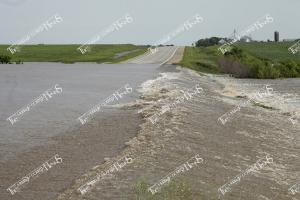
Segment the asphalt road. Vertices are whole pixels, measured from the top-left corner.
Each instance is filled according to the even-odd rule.
[[[145,54],[140,56],[124,62],[124,63],[139,64],[157,64],[161,65],[167,63],[175,54],[179,47],[173,46],[169,47],[157,47],[155,50],[151,51],[150,50],[146,53]]]

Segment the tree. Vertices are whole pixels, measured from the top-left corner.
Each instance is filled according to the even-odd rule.
[[[0,55],[0,60],[1,64],[6,64],[10,63],[11,59],[11,57],[6,55]]]
[[[220,40],[224,39],[223,38],[215,37],[210,37],[212,38],[207,38],[198,40],[196,43],[196,47],[206,47],[216,45],[218,45]]]

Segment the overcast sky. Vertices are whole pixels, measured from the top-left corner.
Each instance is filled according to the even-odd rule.
[[[97,43],[122,43],[145,44],[152,44],[174,30],[188,19],[197,14],[203,17],[204,21],[193,26],[190,30],[182,32],[170,42],[177,45],[189,45],[199,39],[214,36],[219,36],[226,37],[232,34],[235,28],[240,31],[252,24],[258,19],[268,14],[274,18],[274,22],[267,24],[262,28],[252,33],[251,36],[257,40],[273,39],[274,30],[280,31],[280,38],[300,38],[300,31],[299,24],[300,14],[299,10],[300,6],[300,0],[205,0],[94,0],[0,0],[0,19],[1,23],[0,36],[0,43],[3,44],[13,43],[27,36],[29,32],[36,29],[50,17],[57,13],[64,19],[61,23],[54,25],[50,30],[41,32],[25,43],[28,44],[37,43],[64,44],[73,43],[80,44],[86,42],[109,26],[117,19],[128,13],[133,17],[133,22],[125,26],[119,30],[109,34]]]

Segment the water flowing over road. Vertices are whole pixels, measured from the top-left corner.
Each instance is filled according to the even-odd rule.
[[[299,131],[300,123],[293,124],[290,119],[291,116],[298,116],[300,112],[300,79],[266,80],[244,79],[237,79],[224,75],[219,76],[208,74],[200,74],[188,69],[173,65],[164,65],[159,68],[160,73],[156,78],[144,82],[139,90],[142,94],[136,102],[126,105],[123,109],[136,109],[143,119],[137,136],[127,143],[127,148],[115,159],[93,169],[70,188],[63,193],[58,199],[135,199],[137,194],[133,188],[142,180],[146,180],[149,185],[153,185],[187,160],[195,155],[199,154],[204,160],[203,165],[189,171],[183,175],[192,191],[191,199],[282,200],[288,200],[295,197],[288,190],[299,181],[299,167],[300,159]],[[129,155],[136,160],[111,177],[90,185],[91,189],[84,195],[78,194],[78,189],[88,183],[98,174],[126,155]],[[165,105],[170,105],[178,100],[185,93],[196,86],[203,87],[203,92],[171,109],[164,109]],[[236,110],[237,105],[243,105],[238,111],[234,112],[226,124],[222,124],[219,118],[226,113]],[[272,90],[271,94],[256,98],[255,94],[266,87]],[[153,125],[150,118],[158,113],[163,113]],[[220,192],[219,188],[223,189],[231,183],[232,184],[224,195]],[[272,161],[266,164],[260,161],[267,157]],[[245,174],[246,171],[248,175],[236,181],[239,174]],[[157,196],[153,199],[164,199],[163,196]],[[251,169],[250,174],[246,169]],[[247,99],[253,99],[250,103]]]
[[[1,126],[0,158],[1,168],[0,172],[1,182],[0,199],[10,199],[11,193],[6,189],[21,179],[57,153],[64,159],[62,163],[41,174],[35,179],[31,178],[24,188],[13,196],[14,199],[44,199],[54,199],[62,190],[67,188],[78,177],[97,165],[103,163],[104,158],[114,157],[125,147],[125,143],[136,135],[141,120],[134,110],[119,110],[120,105],[133,101],[139,97],[138,87],[144,82],[157,76],[158,68],[161,63],[161,59],[171,58],[175,49],[171,48],[157,51],[156,56],[160,58],[150,64],[134,64],[130,63],[116,64],[88,64],[79,63],[75,64],[43,63],[26,63],[22,65],[1,65],[0,83],[1,87],[0,103],[1,111],[0,128]],[[90,119],[88,123],[83,125],[79,122],[78,118],[94,106],[100,103],[126,84],[133,88],[133,92],[122,97],[113,103],[104,107]],[[32,107],[26,112],[12,125],[7,118],[29,104],[44,93],[48,89],[57,85],[62,88],[62,92],[53,96],[46,101],[42,101]]]
[[[126,199],[137,199],[138,194],[134,188],[140,180],[145,180],[150,187],[195,155],[199,155],[205,162],[174,178],[179,181],[183,179],[191,191],[191,199],[258,200],[289,200],[296,197],[287,190],[300,181],[300,141],[299,134],[300,122],[293,124],[289,118],[300,115],[300,79],[265,80],[245,79],[237,79],[224,75],[215,75],[199,73],[173,64],[182,58],[183,47],[161,47],[154,53],[149,52],[141,56],[116,65],[77,64],[72,65],[54,64],[25,64],[22,68],[10,65],[2,67],[1,80],[2,89],[1,94],[1,133],[1,169],[0,173],[1,181],[0,199],[10,199],[11,195],[5,190],[11,185],[57,153],[63,158],[63,162],[31,181],[19,192],[14,195],[14,199],[46,200],[55,199],[61,200]],[[63,89],[62,94],[32,110],[13,126],[5,119],[12,113],[55,83],[59,83]],[[133,88],[133,92],[113,105],[107,106],[93,117],[87,124],[82,125],[75,119],[127,83]],[[133,159],[122,167],[101,179],[93,181],[100,173],[107,170],[124,157]],[[259,163],[259,167],[236,181],[237,177],[266,156],[273,160],[267,164]],[[273,90],[267,95],[255,96],[258,91],[266,89],[266,85]],[[218,119],[226,113],[232,113],[224,125]],[[231,183],[230,189],[223,195],[218,188]],[[85,194],[80,194],[80,190],[85,185],[88,189]],[[200,87],[202,92],[191,94],[194,89]],[[153,125],[150,118],[159,115]],[[151,199],[164,199],[158,194]],[[176,102],[176,106],[166,108]]]

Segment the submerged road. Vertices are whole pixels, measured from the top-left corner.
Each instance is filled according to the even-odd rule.
[[[26,64],[20,67],[15,65],[3,66],[0,76],[1,85],[6,85],[1,90],[1,157],[1,184],[0,199],[50,200],[55,199],[59,200],[130,199],[179,199],[194,199],[205,200],[212,199],[235,200],[297,200],[300,194],[292,195],[288,190],[300,181],[300,144],[299,132],[300,124],[292,124],[288,117],[299,115],[300,79],[265,80],[247,79],[236,79],[223,75],[200,74],[194,71],[171,64],[179,62],[184,48],[170,47],[161,47],[154,54],[148,53],[120,64],[112,65],[80,64],[69,65],[57,64]],[[58,82],[63,89],[62,94],[32,110],[13,126],[6,121],[6,117],[44,91],[47,86]],[[83,126],[76,119],[97,103],[102,101],[126,83],[131,85],[133,92],[111,106],[105,107]],[[64,160],[32,180],[12,197],[6,189],[56,154]],[[149,117],[160,112],[165,106],[175,102],[195,86],[203,88],[203,93],[195,95],[162,114],[155,125],[149,121]],[[196,155],[200,156],[204,162],[182,171],[168,182],[166,176]],[[273,88],[272,93],[235,109],[266,85]],[[155,197],[145,192],[140,183],[151,186],[164,178],[164,185]],[[125,156],[129,156],[133,160],[117,170],[111,169]],[[231,113],[229,120],[224,125],[217,119],[226,113]],[[97,175],[111,170],[111,173],[98,181],[94,181]],[[91,188],[83,196],[77,189],[87,185]],[[226,190],[225,194],[220,193],[219,188]],[[178,189],[174,192],[174,183]]]
[[[288,190],[293,186],[297,187],[300,179],[300,141],[299,132],[300,124],[292,124],[288,117],[300,115],[300,102],[296,100],[300,98],[300,79],[265,80],[249,79],[236,79],[223,75],[201,74],[179,66],[166,64],[161,66],[159,76],[154,79],[146,81],[140,89],[142,94],[136,102],[125,107],[124,109],[133,109],[140,113],[142,119],[138,134],[133,139],[126,143],[126,147],[120,155],[102,165],[96,167],[80,178],[60,196],[58,200],[129,199],[157,199],[161,200],[186,199],[208,200],[212,199],[233,200],[291,200],[299,199],[299,193],[293,194]],[[111,169],[123,156],[130,156],[134,161],[126,164],[121,170],[111,172],[109,176],[95,182],[95,177],[102,172]],[[153,59],[151,54],[129,61],[135,63],[150,62],[164,59]],[[189,100],[185,97],[184,102],[178,103],[186,93],[193,94],[195,87],[203,87],[203,93],[194,95]],[[197,165],[191,162],[182,168],[185,163],[196,155],[205,161]],[[253,96],[267,85],[271,92],[259,98]],[[146,192],[146,185],[160,188],[155,196]],[[226,124],[222,124],[219,118],[229,112],[229,118]],[[83,195],[79,194],[78,189],[88,185],[89,190]],[[159,114],[156,124],[152,124],[148,117]],[[167,109],[169,105],[176,102],[177,106]]]
[[[111,104],[121,105],[138,99],[140,93],[136,91],[142,83],[157,76],[159,66],[173,57],[176,47],[160,48],[154,55],[145,55],[122,64],[104,64],[78,63],[74,64],[48,63],[26,63],[22,65],[1,65],[0,84],[0,106],[1,110],[0,117],[0,199],[29,200],[52,200],[72,184],[76,180],[95,166],[103,163],[105,158],[115,157],[125,148],[125,144],[137,134],[141,120],[135,110],[121,110],[112,106],[107,106],[96,113],[84,126],[76,119],[94,106],[100,103],[126,84],[133,88],[133,92],[124,96]],[[39,103],[31,107],[13,126],[7,118],[30,103],[48,89],[57,85],[62,88],[62,92],[45,101]],[[29,182],[25,182],[19,192],[12,195],[7,189],[25,177],[55,155],[56,153],[62,158],[63,162],[53,166],[34,177],[29,178]]]

